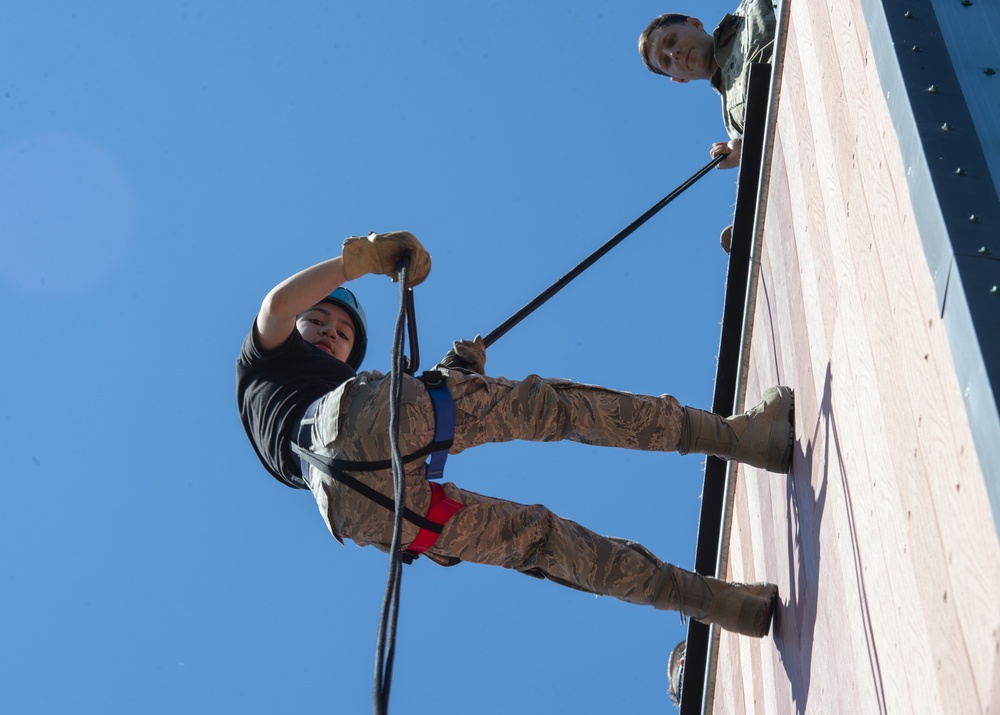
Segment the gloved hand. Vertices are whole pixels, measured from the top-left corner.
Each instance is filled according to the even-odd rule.
[[[408,232],[401,231],[381,234],[371,234],[366,237],[350,237],[344,241],[342,255],[343,265],[346,278],[351,280],[367,274],[379,274],[391,276],[394,282],[398,280],[398,266],[403,256],[409,252],[410,258],[408,273],[407,287],[413,287],[421,283],[429,274],[431,266],[431,257],[416,238]]]
[[[452,347],[439,364],[443,367],[451,369],[457,369],[481,375],[485,374],[486,352],[486,347],[481,337],[477,335],[473,341],[465,340],[454,342]]]

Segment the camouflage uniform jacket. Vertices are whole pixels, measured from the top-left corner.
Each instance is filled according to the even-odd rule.
[[[743,0],[735,13],[726,15],[714,32],[715,55],[719,68],[710,83],[721,96],[724,122],[729,136],[734,139],[742,136],[744,130],[746,95],[750,66],[753,62],[770,63],[773,50],[775,27],[774,7],[771,0]]]

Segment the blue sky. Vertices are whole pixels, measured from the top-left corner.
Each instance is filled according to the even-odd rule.
[[[635,50],[637,34],[660,11],[690,11],[712,28],[731,5],[717,2],[388,2],[42,2],[5,4],[0,23],[0,298],[5,306],[0,443],[0,708],[9,713],[369,712],[378,618],[388,558],[376,550],[339,545],[328,535],[309,494],[280,486],[258,464],[235,413],[234,360],[264,294],[287,275],[338,252],[344,236],[409,229],[434,255],[433,273],[415,292],[423,363],[430,366],[456,339],[484,335],[707,162],[710,143],[725,138],[717,98],[706,84],[679,87],[646,72]],[[405,571],[391,713],[617,713],[667,711],[666,654],[685,633],[677,615],[594,597],[498,569],[466,564],[445,570],[423,559]],[[496,344],[489,352],[488,372],[515,378],[534,373],[651,394],[670,392],[689,405],[710,405],[727,264],[717,236],[732,214],[736,173],[716,170]],[[703,459],[561,444],[492,444],[449,459],[447,478],[473,490],[548,507],[597,531],[640,541],[668,562],[693,565]],[[368,368],[387,368],[399,292],[385,277],[365,277],[354,284],[371,322]]]

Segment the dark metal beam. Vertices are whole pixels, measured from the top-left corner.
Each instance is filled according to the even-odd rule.
[[[712,406],[714,412],[729,415],[735,403],[740,367],[740,358],[754,228],[769,97],[771,66],[766,64],[756,64],[751,68],[740,170],[721,332],[717,373]],[[695,572],[712,576],[716,573],[726,494],[726,462],[714,457],[707,457],[695,559]],[[680,711],[684,715],[694,715],[701,712],[709,647],[709,627],[694,621],[689,621],[683,690]]]

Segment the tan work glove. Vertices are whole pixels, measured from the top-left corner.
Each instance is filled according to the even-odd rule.
[[[477,335],[473,341],[465,340],[454,342],[453,346],[439,364],[443,367],[461,370],[482,375],[485,375],[486,347],[481,337]]]
[[[346,278],[352,280],[367,274],[380,274],[390,276],[394,281],[398,281],[398,268],[402,257],[408,253],[410,257],[408,273],[407,287],[414,287],[424,281],[431,269],[431,257],[416,238],[408,232],[401,231],[381,234],[370,234],[366,237],[350,237],[344,241],[342,255],[343,265]]]

